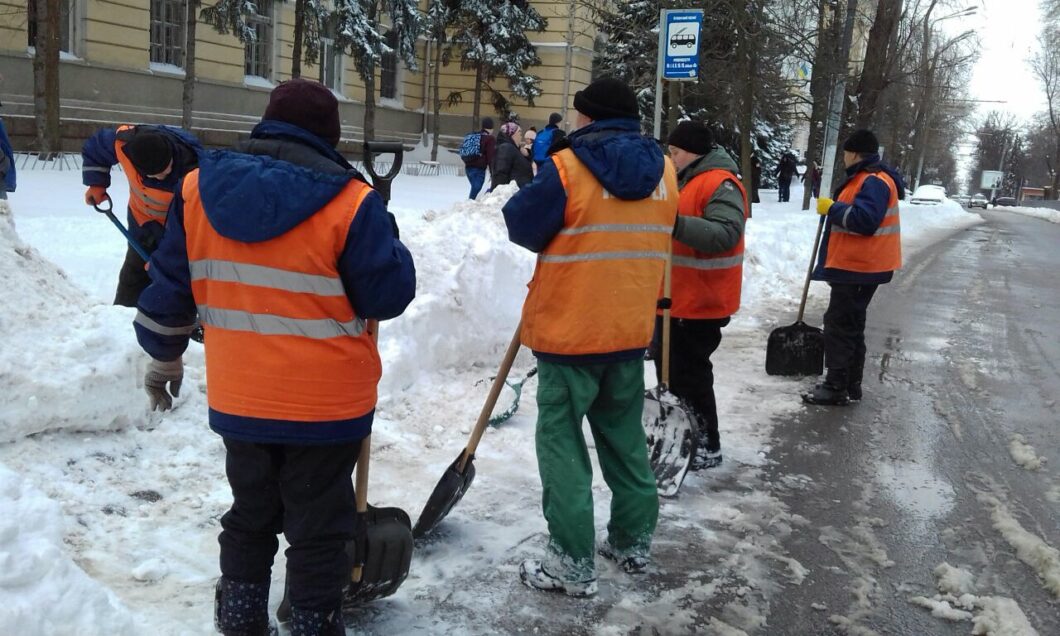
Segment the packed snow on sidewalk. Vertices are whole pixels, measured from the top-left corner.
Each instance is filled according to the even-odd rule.
[[[217,576],[217,522],[230,503],[221,440],[207,428],[202,346],[192,343],[185,357],[186,379],[175,409],[164,415],[149,412],[140,382],[144,360],[132,334],[132,310],[108,305],[125,246],[108,220],[82,206],[78,172],[23,172],[11,202],[15,213],[0,216],[1,336],[0,363],[0,571],[0,634],[141,634],[211,634],[212,586]],[[679,498],[663,501],[653,571],[637,580],[601,562],[601,593],[589,602],[533,592],[516,581],[518,563],[543,549],[546,539],[534,450],[534,381],[516,417],[485,435],[476,462],[478,477],[466,497],[428,542],[417,547],[410,576],[399,592],[350,618],[350,629],[375,633],[626,633],[638,627],[668,633],[765,633],[770,599],[805,578],[812,568],[785,555],[781,542],[805,524],[773,497],[762,475],[774,422],[801,409],[797,396],[807,383],[764,375],[764,345],[769,329],[793,320],[818,216],[799,210],[797,186],[791,203],[758,205],[748,227],[743,308],[728,328],[716,361],[725,463],[719,469],[690,476]],[[385,366],[374,433],[370,499],[374,504],[401,506],[415,518],[443,471],[463,447],[506,344],[512,336],[534,263],[533,255],[509,243],[499,210],[513,187],[466,202],[467,182],[457,177],[402,177],[396,181],[392,207],[418,264],[418,296],[404,316],[382,325],[380,345]],[[979,219],[949,204],[904,211],[902,223],[907,252]],[[597,471],[594,489],[599,537],[604,535],[610,496]],[[277,606],[283,585],[283,550],[274,567],[272,606]],[[809,318],[817,323],[827,288],[813,286]],[[118,175],[111,191],[118,209],[124,209],[124,183]],[[523,350],[512,374],[521,378],[534,363]]]

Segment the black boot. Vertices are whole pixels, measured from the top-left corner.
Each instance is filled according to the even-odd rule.
[[[222,577],[218,580],[215,590],[215,603],[214,614],[215,628],[225,636],[273,636],[277,634],[276,627],[270,620],[268,614],[268,601],[270,582],[256,583],[244,583]]]
[[[850,371],[847,387],[847,391],[850,402],[860,402],[862,398],[862,381],[863,367],[853,367]]]
[[[290,632],[292,636],[345,636],[346,632],[340,609],[335,609],[329,612],[306,610],[293,607],[291,611]]]
[[[848,391],[849,379],[849,372],[844,368],[838,369],[829,369],[823,382],[815,386],[813,390],[802,395],[803,401],[808,404],[841,406],[851,403]]]

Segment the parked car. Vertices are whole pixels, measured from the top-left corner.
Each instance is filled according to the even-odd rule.
[[[963,206],[967,207],[970,202],[970,195],[959,194],[953,196],[949,198]]]
[[[995,206],[1004,206],[1013,207],[1017,205],[1015,197],[997,197],[995,201]]]
[[[932,185],[923,185],[916,188],[909,200],[912,205],[941,205],[946,198],[946,194],[945,190],[942,186]]]
[[[988,205],[988,200],[982,193],[977,193],[972,196],[967,206],[969,209],[978,207],[983,209],[987,209]]]

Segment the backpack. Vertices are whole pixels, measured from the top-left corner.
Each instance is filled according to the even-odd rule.
[[[555,128],[547,128],[539,133],[535,139],[532,148],[534,161],[539,162],[545,162],[548,158],[548,150],[553,140]]]
[[[465,136],[459,150],[459,155],[463,160],[466,163],[479,159],[482,155],[481,149],[482,141],[482,132],[472,132]]]

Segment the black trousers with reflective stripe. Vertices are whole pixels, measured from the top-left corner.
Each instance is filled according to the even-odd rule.
[[[876,284],[852,284],[830,283],[831,291],[829,305],[823,317],[824,335],[825,364],[828,369],[847,369],[852,382],[859,384],[865,362],[866,350],[864,335],[867,317],[867,309],[878,287]]]
[[[713,384],[714,378],[711,356],[717,349],[722,339],[721,329],[730,323],[730,317],[719,319],[671,319],[671,329],[670,388],[673,393],[687,402],[695,410],[700,428],[700,443],[705,445],[708,450],[715,451],[720,449],[719,421]],[[662,328],[662,318],[657,316],[655,334],[652,344],[652,356],[655,364],[657,381],[661,382],[662,362],[661,348]]]
[[[334,445],[289,445],[252,443],[225,439],[227,474],[234,500],[231,509],[221,518],[220,567],[223,576],[241,582],[262,583],[270,581],[274,556],[278,548],[277,535],[282,532],[290,545],[286,552],[291,605],[301,609],[327,611],[340,607],[343,589],[349,580],[351,569],[345,550],[346,543],[355,536],[356,512],[352,475],[362,442]]]

